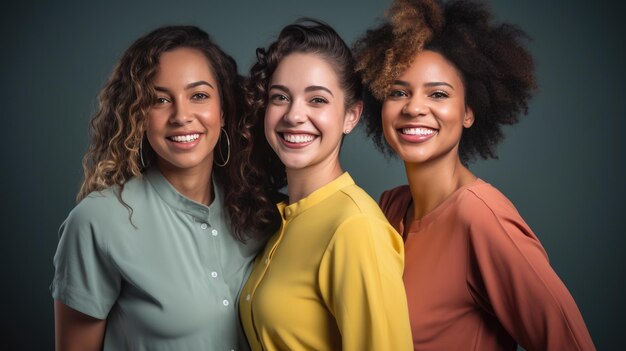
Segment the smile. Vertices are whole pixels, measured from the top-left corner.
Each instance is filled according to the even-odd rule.
[[[402,134],[409,135],[425,136],[434,134],[436,131],[432,129],[428,128],[402,128],[401,131]]]
[[[309,134],[297,134],[285,133],[281,133],[283,139],[288,142],[290,143],[301,144],[308,143],[314,140],[316,136]]]
[[[192,142],[196,140],[200,137],[200,134],[190,134],[186,135],[180,135],[168,137],[169,140],[180,143],[187,143]]]

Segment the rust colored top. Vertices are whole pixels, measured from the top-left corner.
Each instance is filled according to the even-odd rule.
[[[549,264],[547,255],[536,236],[521,217],[511,202],[494,187],[479,179],[456,191],[440,205],[421,219],[412,222],[409,228],[405,228],[404,219],[412,200],[408,185],[397,187],[382,194],[380,204],[389,221],[405,239],[405,271],[403,277],[408,298],[411,326],[415,350],[516,350],[517,342],[527,350],[596,350],[573,298]]]

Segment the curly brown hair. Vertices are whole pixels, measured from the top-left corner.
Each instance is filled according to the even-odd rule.
[[[431,0],[396,0],[390,8],[387,21],[376,28],[368,31],[354,46],[357,60],[357,70],[362,74],[366,89],[364,118],[367,132],[381,151],[391,154],[391,150],[384,139],[380,115],[382,103],[387,95],[391,83],[412,63],[418,52],[425,50],[437,51],[456,67],[462,78],[466,94],[466,104],[474,111],[475,121],[472,127],[463,130],[459,147],[459,156],[464,165],[479,156],[484,159],[496,158],[495,147],[503,139],[502,126],[518,123],[520,114],[528,113],[528,103],[536,87],[533,58],[525,45],[528,37],[522,30],[510,24],[493,24],[491,14],[485,4],[477,1],[458,0],[446,2]]]
[[[234,59],[225,53],[213,42],[208,34],[195,26],[168,26],[159,28],[136,40],[123,54],[99,96],[99,109],[91,120],[90,141],[89,148],[83,159],[84,180],[77,198],[78,202],[94,191],[99,191],[112,186],[120,187],[116,193],[120,202],[129,209],[129,219],[133,210],[121,199],[124,183],[132,177],[139,177],[155,160],[156,155],[150,148],[145,136],[148,111],[157,97],[152,82],[157,71],[161,54],[182,47],[196,49],[205,55],[216,78],[225,123],[224,127],[231,140],[231,154],[238,154],[242,145],[240,126],[242,99],[241,82]],[[247,236],[267,234],[277,226],[276,219],[262,207],[258,207],[254,195],[255,184],[241,172],[241,166],[234,157],[225,167],[214,167],[215,180],[222,186],[225,195],[224,202],[235,238],[242,240]],[[227,148],[223,137],[215,148]]]
[[[272,75],[283,58],[293,53],[311,53],[317,55],[331,63],[337,74],[340,85],[345,94],[344,106],[349,109],[356,103],[362,100],[362,85],[360,77],[355,73],[355,62],[350,49],[333,28],[321,21],[308,18],[301,18],[294,23],[283,28],[278,37],[267,49],[261,48],[256,49],[257,61],[250,70],[250,74],[245,84],[245,99],[247,111],[244,126],[249,132],[245,135],[247,142],[241,156],[249,166],[248,175],[257,179],[261,179],[267,189],[275,193],[287,185],[285,167],[267,142],[264,132],[264,116],[268,101],[268,85]]]

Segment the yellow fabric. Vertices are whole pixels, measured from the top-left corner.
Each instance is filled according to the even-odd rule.
[[[283,217],[282,227],[270,240],[262,254],[257,257],[253,270],[241,294],[240,313],[245,332],[253,350],[413,350],[406,298],[402,280],[403,264],[403,240],[387,221],[375,202],[355,184],[348,172],[296,203],[289,205],[282,203],[278,205]]]

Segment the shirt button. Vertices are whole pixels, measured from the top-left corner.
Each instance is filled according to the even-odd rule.
[[[246,301],[250,301],[251,296],[249,295],[251,294],[247,294],[246,299]]]
[[[218,234],[218,231],[215,229],[212,230],[212,235],[215,236],[219,235]]]
[[[290,216],[292,212],[290,208],[286,208],[285,210],[285,214],[288,218]]]
[[[208,226],[206,223],[202,223],[200,227],[201,227],[201,229],[205,230],[209,227]]]
[[[228,300],[224,299],[226,300],[223,300],[223,305],[225,306],[229,306],[229,304],[230,304]]]
[[[211,273],[211,277],[216,278],[218,275],[218,273],[214,271],[212,272]]]

